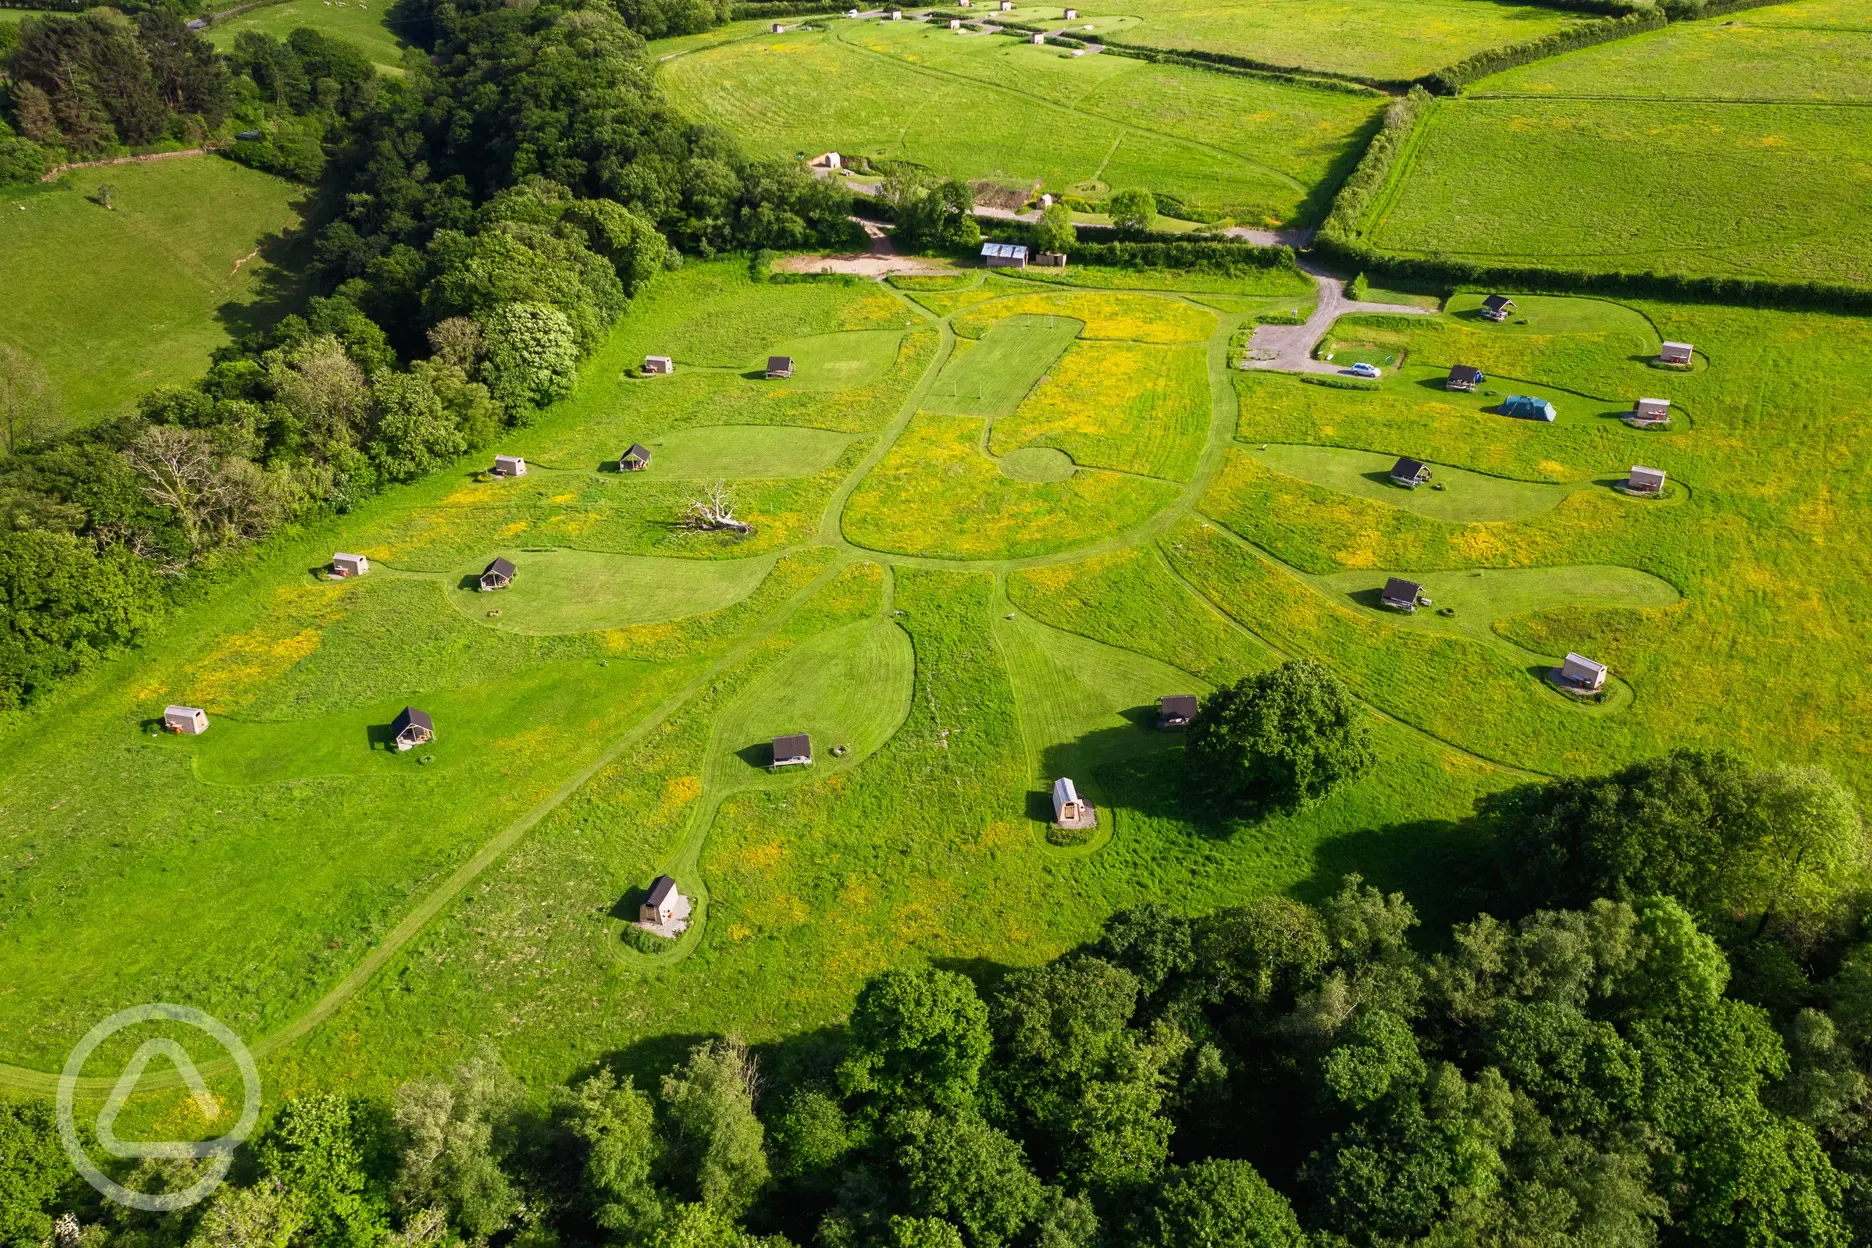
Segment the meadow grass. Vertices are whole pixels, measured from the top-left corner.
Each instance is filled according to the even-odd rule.
[[[1618,565],[1659,577],[1684,595],[1676,607],[1641,612],[1579,604],[1538,609],[1495,622],[1491,632],[1542,655],[1577,650],[1606,662],[1636,690],[1630,722],[1651,724],[1630,749],[1665,743],[1738,748],[1753,757],[1827,762],[1849,777],[1871,777],[1862,752],[1835,726],[1867,694],[1856,621],[1863,608],[1861,554],[1840,536],[1862,523],[1868,499],[1862,473],[1872,450],[1854,413],[1865,401],[1854,361],[1872,344],[1864,322],[1848,317],[1643,302],[1628,309],[1657,335],[1696,343],[1709,365],[1684,374],[1651,369],[1634,331],[1591,330],[1595,305],[1570,313],[1542,304],[1528,326],[1480,327],[1456,317],[1427,317],[1395,332],[1414,360],[1467,358],[1491,372],[1603,395],[1660,394],[1689,415],[1667,432],[1639,433],[1592,409],[1545,426],[1493,417],[1411,379],[1387,379],[1379,393],[1340,392],[1267,375],[1239,374],[1241,441],[1407,450],[1430,462],[1530,481],[1602,481],[1637,463],[1664,467],[1683,492],[1656,504],[1589,487],[1539,515],[1513,522],[1447,523],[1273,472],[1235,451],[1201,508],[1276,558],[1309,574],[1409,569],[1413,572]],[[1540,333],[1543,320],[1586,327],[1568,334]],[[1747,715],[1733,713],[1736,697],[1747,699]]]
[[[773,558],[689,560],[622,555],[573,549],[522,550],[511,548],[489,552],[512,560],[518,570],[508,589],[481,592],[477,579],[485,561],[478,560],[448,587],[450,604],[470,620],[500,629],[534,635],[584,632],[658,622],[719,610],[747,597],[773,567]]]
[[[1311,302],[1317,290],[1312,280],[1289,268],[1255,268],[1236,273],[1150,268],[1128,268],[1074,264],[1058,269],[1035,267],[1014,271],[1020,280],[1095,289],[1168,291],[1227,294],[1250,298],[1283,297]]]
[[[404,45],[390,25],[390,0],[291,0],[283,4],[264,5],[211,24],[205,34],[210,43],[223,52],[232,50],[236,37],[243,31],[253,31],[284,40],[294,29],[305,27],[355,44],[382,72],[401,76]]]
[[[1372,500],[1442,521],[1482,521],[1523,519],[1551,509],[1576,489],[1589,487],[1590,483],[1555,484],[1520,481],[1433,464],[1433,485],[1446,487],[1440,491],[1427,484],[1411,490],[1395,484],[1389,476],[1399,454],[1309,445],[1262,444],[1267,448],[1243,451],[1271,471],[1343,493]]]
[[[1015,40],[919,24],[833,21],[775,36],[756,26],[736,40],[677,45],[661,61],[661,80],[680,109],[728,130],[753,150],[776,157],[836,150],[849,156],[914,160],[950,176],[1064,192],[1073,188],[1146,186],[1210,212],[1245,220],[1278,222],[1323,211],[1325,189],[1348,169],[1354,146],[1383,104],[1378,98],[1102,56],[1076,58]]]
[[[1677,590],[1661,579],[1629,567],[1577,565],[1423,573],[1411,569],[1343,572],[1306,580],[1325,592],[1404,629],[1456,633],[1486,641],[1498,638],[1493,625],[1523,614],[1552,609],[1584,606],[1632,610],[1669,607],[1681,598]],[[1389,575],[1402,575],[1419,583],[1431,604],[1408,616],[1384,609],[1379,597]]]
[[[1710,103],[1667,100],[1468,98],[1440,101],[1431,109],[1378,206],[1360,226],[1368,243],[1385,251],[1412,256],[1437,255],[1483,263],[1532,264],[1593,271],[1642,271],[1860,283],[1872,282],[1872,218],[1860,171],[1872,157],[1872,144],[1859,107],[1796,103]],[[1741,68],[1723,64],[1719,76],[1741,75]]]
[[[1020,293],[973,303],[951,319],[956,334],[979,339],[994,325],[1011,317],[1048,317],[1074,319],[1083,323],[1082,338],[1169,344],[1206,342],[1217,330],[1217,319],[1212,311],[1178,299],[1137,293],[1088,291],[1069,293]]]
[[[1852,8],[1823,0],[1818,3],[1783,4],[1700,21],[1673,22],[1666,28],[1522,66],[1482,80],[1469,88],[1473,95],[1511,95],[1863,103],[1872,72],[1872,47],[1862,9],[1853,26]]]
[[[1000,455],[1031,444],[1065,450],[1076,463],[1181,481],[1190,480],[1202,455],[1210,417],[1210,397],[1205,354],[1201,348],[1147,346],[1129,343],[1087,342],[1073,344],[1013,413],[993,421],[989,450]]]
[[[1129,547],[1078,562],[1017,570],[1008,574],[1006,589],[1009,600],[1027,615],[1052,627],[1129,650],[1183,670],[1211,685],[1224,685],[1275,664],[1274,653],[1179,580],[1154,546]]]
[[[1507,4],[1476,5],[1457,0],[1378,0],[1374,3],[1324,7],[1299,0],[1170,0],[1142,5],[1133,0],[1112,0],[1081,11],[1093,20],[1114,14],[1135,15],[1140,23],[1118,34],[1123,41],[1162,48],[1191,48],[1231,54],[1278,65],[1385,79],[1412,79],[1484,50],[1534,39],[1563,28],[1576,18],[1548,7]]]
[[[1010,414],[1085,326],[1083,322],[1065,317],[1032,314],[1007,317],[995,322],[964,350],[951,355],[923,402],[924,410],[955,415],[990,417]]]
[[[307,191],[283,180],[210,155],[70,172],[55,185],[13,191],[0,223],[0,340],[27,351],[43,366],[60,394],[63,425],[80,424],[127,409],[138,395],[158,385],[182,383],[202,374],[214,349],[296,307],[298,280],[277,265],[288,259],[281,236],[300,225]],[[114,186],[110,211],[91,200],[100,182]]]
[[[845,537],[862,548],[899,554],[970,559],[1027,557],[1061,550],[1126,531],[1171,503],[1177,494],[1174,485],[1083,468],[1062,482],[1021,481],[1003,473],[980,448],[988,430],[983,419],[920,412],[850,498],[841,523]]]
[[[1472,852],[1454,825],[1476,797],[1509,777],[1381,721],[1373,722],[1383,766],[1314,812],[1241,828],[1189,804],[1175,748],[1108,764],[1103,772],[1118,833],[1101,853],[1077,858],[1044,844],[1029,817],[1030,761],[1010,670],[989,618],[996,602],[988,575],[898,569],[895,602],[918,659],[904,723],[877,752],[847,772],[734,794],[715,815],[698,861],[710,918],[687,959],[640,973],[615,953],[615,910],[646,883],[704,800],[699,780],[713,721],[747,673],[725,677],[552,816],[502,867],[450,908],[325,1027],[268,1063],[269,1080],[281,1089],[318,1084],[345,1069],[366,1089],[449,1065],[472,1036],[491,1038],[513,1068],[535,1082],[562,1080],[600,1060],[649,1075],[701,1035],[733,1033],[762,1044],[837,1022],[866,978],[888,967],[936,960],[986,969],[1039,963],[1092,936],[1112,909],[1154,898],[1194,914],[1272,891],[1330,892],[1355,862],[1386,887],[1469,878]],[[791,653],[783,648],[764,659],[770,672]]]
[[[835,278],[784,283],[756,282],[750,275],[745,257],[729,256],[707,261],[690,261],[678,272],[663,276],[638,293],[608,344],[605,361],[623,367],[637,367],[648,354],[672,355],[680,371],[683,365],[752,370],[779,344],[838,331],[902,329],[910,319],[901,303],[875,284]],[[602,367],[596,359],[588,367]]]

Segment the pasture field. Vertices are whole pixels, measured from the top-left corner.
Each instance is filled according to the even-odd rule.
[[[565,1080],[603,1060],[635,1073],[658,1069],[699,1034],[738,1033],[754,1043],[837,1023],[868,976],[906,962],[1031,965],[1087,939],[1116,908],[1154,897],[1195,912],[1273,892],[1318,898],[1350,870],[1419,897],[1430,920],[1456,915],[1481,855],[1464,820],[1477,797],[1532,775],[1590,772],[1679,745],[1731,745],[1760,760],[1824,762],[1865,787],[1872,758],[1849,726],[1872,697],[1865,628],[1872,567],[1853,535],[1869,525],[1872,439],[1861,422],[1872,330],[1852,318],[1695,305],[1520,297],[1510,324],[1479,321],[1472,295],[1422,319],[1349,318],[1332,331],[1404,361],[1369,393],[1228,368],[1228,351],[1260,300],[995,281],[759,284],[730,256],[658,276],[561,404],[501,444],[530,461],[525,479],[477,483],[470,461],[272,547],[144,651],[102,668],[0,738],[0,926],[0,1060],[44,1073],[99,1016],[154,992],[202,1005],[257,1043],[271,1093],[346,1084],[373,1091],[449,1066],[482,1037],[535,1084]],[[1205,691],[1299,655],[1317,658],[1344,678],[1366,711],[1381,765],[1314,811],[1243,825],[1191,799],[1178,738],[1153,727],[1157,696]],[[691,930],[650,954],[623,938],[642,888],[666,870],[697,903]],[[692,534],[676,522],[695,483],[717,478],[737,492],[752,535]],[[1048,839],[1046,783],[1069,773],[1100,809],[1097,834],[1075,845]],[[1547,688],[1540,673],[1570,649],[1611,665],[1607,699],[1583,704]],[[435,714],[438,740],[406,755],[384,749],[385,726],[403,704]],[[150,737],[148,719],[170,700],[207,706],[214,724],[203,738]],[[1407,619],[1378,609],[1373,592],[1392,574],[1419,580],[1435,602]],[[1502,392],[1555,395],[1557,424],[1516,422],[1491,411]],[[1407,492],[1378,479],[1399,454],[1431,462],[1444,489]],[[1648,502],[1610,488],[1636,462],[1667,469],[1672,493]],[[1681,412],[1669,432],[1634,432],[1615,413],[1656,395]],[[370,577],[338,583],[308,572],[337,547],[373,555]],[[772,736],[810,732],[813,768],[768,772]],[[514,589],[478,594],[464,580],[501,551],[520,566]],[[1701,366],[1681,374],[1649,365],[1661,337],[1695,342]],[[1440,378],[1457,361],[1489,372],[1483,392],[1452,396]],[[802,364],[792,384],[748,375],[783,347]],[[649,472],[609,469],[631,440],[654,448]],[[650,352],[677,357],[675,377],[634,375]]]
[[[1192,48],[1235,55],[1273,65],[1385,80],[1414,79],[1488,49],[1538,38],[1562,29],[1577,17],[1549,8],[1514,4],[1475,5],[1459,0],[1378,0],[1374,3],[1321,5],[1295,0],[1172,0],[1142,4],[1134,0],[1113,0],[1080,10],[1094,22],[1116,15],[1134,16],[1138,21],[1114,35],[1125,42],[1170,49]]]
[[[931,23],[829,20],[774,36],[762,25],[741,26],[739,38],[714,35],[679,42],[662,56],[660,77],[676,104],[692,116],[724,127],[757,153],[785,157],[834,150],[846,155],[910,160],[946,175],[1016,187],[1104,195],[1104,188],[1149,187],[1211,214],[1256,223],[1318,218],[1334,185],[1356,159],[1357,142],[1382,109],[1382,98],[1102,56],[1079,58],[1003,36],[954,31]]]
[[[284,266],[283,235],[300,225],[306,189],[211,155],[71,171],[57,184],[13,192],[0,225],[0,338],[37,358],[59,392],[64,423],[81,424],[128,408],[138,395],[155,386],[181,382],[205,371],[211,351],[293,309],[298,300],[298,282]],[[92,200],[99,183],[115,187],[110,211]]]
[[[1472,88],[1471,94],[1648,99],[1702,99],[1774,102],[1863,103],[1872,77],[1872,31],[1861,7],[1815,0],[1744,11],[1723,19],[1673,23],[1664,29],[1533,63],[1492,76]]]
[[[296,28],[307,27],[354,44],[383,73],[402,75],[403,44],[387,23],[391,6],[390,0],[291,0],[283,4],[265,5],[212,24],[205,35],[217,49],[230,51],[239,32],[250,30],[284,39]]]
[[[1477,83],[1464,98],[1440,101],[1430,110],[1360,228],[1368,244],[1399,254],[1601,271],[1637,271],[1865,284],[1872,281],[1872,215],[1863,187],[1872,141],[1862,115],[1871,50],[1863,30],[1830,21],[1831,6],[1794,4],[1729,19],[1671,24],[1667,29],[1524,66]]]

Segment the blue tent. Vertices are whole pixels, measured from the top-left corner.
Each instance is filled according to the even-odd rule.
[[[1557,419],[1557,412],[1551,403],[1538,397],[1515,395],[1505,399],[1499,408],[1502,414],[1512,417],[1552,422]]]

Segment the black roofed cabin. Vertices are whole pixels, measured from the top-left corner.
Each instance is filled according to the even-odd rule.
[[[406,751],[417,745],[432,742],[435,736],[432,718],[428,713],[406,705],[392,723],[393,742],[397,751]]]
[[[1390,577],[1381,592],[1381,602],[1384,607],[1408,613],[1415,613],[1422,593],[1422,585],[1401,578]]]
[[[1490,295],[1481,306],[1481,313],[1485,318],[1498,322],[1505,322],[1516,305],[1513,300],[1501,295]]]
[[[1198,699],[1196,695],[1166,695],[1159,698],[1159,715],[1158,726],[1163,729],[1186,728],[1195,719],[1198,708]]]
[[[1400,457],[1390,472],[1392,482],[1413,490],[1433,477],[1433,471],[1420,461],[1407,457]]]
[[[488,591],[504,589],[510,586],[517,570],[515,565],[505,558],[497,557],[488,565],[479,579],[479,588],[483,591]]]
[[[618,461],[618,469],[625,472],[640,471],[648,468],[651,458],[651,453],[649,449],[640,444],[633,444]]]
[[[786,379],[792,376],[794,368],[794,362],[792,357],[782,356],[770,356],[767,361],[765,375],[766,379]]]
[[[1472,391],[1486,379],[1481,370],[1473,366],[1459,364],[1451,367],[1446,380],[1446,389],[1452,391]]]
[[[772,742],[772,767],[777,768],[789,766],[810,766],[813,761],[809,734],[801,733],[774,738]]]

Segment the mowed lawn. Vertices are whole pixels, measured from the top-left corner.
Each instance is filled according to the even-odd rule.
[[[206,31],[209,40],[218,50],[230,51],[239,33],[252,30],[284,40],[294,28],[307,27],[326,35],[342,38],[358,47],[381,71],[401,76],[402,44],[386,23],[391,7],[390,0],[292,0],[288,3],[258,7],[216,23]]]
[[[1139,23],[1114,35],[1122,41],[1164,48],[1193,48],[1236,55],[1274,65],[1389,80],[1416,78],[1480,51],[1537,38],[1565,27],[1579,17],[1532,5],[1477,3],[1472,0],[1372,0],[1362,3],[1313,3],[1308,0],[1150,0],[1112,0],[1080,10],[1093,21],[1110,14],[1134,15]]]
[[[214,348],[251,329],[249,322],[290,311],[296,302],[298,280],[262,255],[299,223],[309,193],[304,187],[207,155],[71,172],[61,185],[10,196],[0,219],[0,339],[28,351],[45,368],[60,393],[65,422],[80,423],[124,409],[149,388],[198,377]],[[111,211],[91,200],[100,182],[114,186]]]
[[[1079,57],[999,36],[948,31],[946,25],[828,20],[821,30],[770,34],[758,28],[740,39],[682,43],[662,60],[661,79],[679,109],[734,132],[752,151],[785,158],[832,149],[851,156],[909,159],[948,175],[1026,188],[1101,194],[1104,188],[1144,187],[1176,196],[1194,208],[1247,221],[1283,221],[1323,211],[1326,189],[1354,161],[1357,142],[1383,106],[1382,98],[1157,65],[1120,57]]]
[[[1872,197],[1867,194],[1872,138],[1863,107],[1872,46],[1862,15],[1818,0],[1719,19],[1673,24],[1666,29],[1512,70],[1476,84],[1466,98],[1438,102],[1360,228],[1369,243],[1386,251],[1492,263],[1867,284],[1872,281]]]

